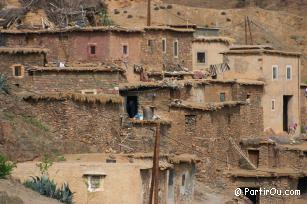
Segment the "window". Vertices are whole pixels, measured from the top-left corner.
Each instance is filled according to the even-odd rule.
[[[275,64],[272,68],[272,80],[277,80],[278,78],[278,66],[276,65]]]
[[[152,41],[151,39],[147,41],[148,47],[152,47],[153,45],[153,39]]]
[[[162,52],[165,53],[166,53],[166,38],[163,38],[162,41]]]
[[[96,56],[96,50],[97,52],[96,47],[97,47],[96,44],[89,44],[88,47],[88,52],[89,56],[94,57]]]
[[[206,56],[205,52],[197,52],[197,63],[200,63],[205,64],[206,62]]]
[[[292,66],[288,65],[286,67],[286,80],[291,80],[292,78]]]
[[[185,186],[186,175],[184,173],[182,176],[182,180],[181,185],[184,186]]]
[[[87,94],[97,95],[97,90],[95,89],[88,89],[84,90],[81,90],[81,93],[86,95]]]
[[[276,109],[275,104],[275,99],[272,99],[271,104],[271,110],[274,111],[275,111],[275,107]]]
[[[90,47],[90,53],[91,55],[95,55],[96,53],[96,46],[92,45]]]
[[[174,57],[178,58],[176,57],[178,57],[178,49],[179,51],[178,44],[178,40],[174,41]]]
[[[20,78],[24,76],[24,67],[21,65],[14,65],[12,66],[13,76],[16,77]]]
[[[220,93],[220,102],[225,102],[226,99],[225,94],[226,93]]]
[[[85,175],[87,178],[87,183],[88,191],[91,192],[103,191],[103,182],[106,175],[104,174],[87,174]]]
[[[122,47],[122,51],[124,55],[128,55],[128,45],[123,45]]]
[[[249,149],[248,152],[248,156],[250,160],[255,166],[256,167],[258,168],[259,164],[259,150]]]

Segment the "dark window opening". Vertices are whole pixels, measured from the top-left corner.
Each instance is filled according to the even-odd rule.
[[[215,76],[212,76],[212,79],[217,79],[217,75],[213,75]]]
[[[225,93],[220,93],[220,102],[225,102],[226,98],[225,97]]]
[[[148,40],[147,43],[149,47],[153,46],[153,40]]]
[[[22,76],[22,70],[21,66],[15,66],[14,69],[14,76],[18,76],[16,77],[21,76]]]
[[[257,188],[250,188],[242,187],[240,188],[245,196],[254,204],[259,204],[260,202],[260,198],[259,194],[260,196],[259,190],[261,189]],[[258,193],[255,192],[258,191]]]
[[[185,179],[186,181],[186,177],[184,173],[182,176],[182,180],[181,185],[184,186],[185,186],[185,181],[186,183]]]
[[[162,51],[165,52],[166,52],[166,39],[163,39],[162,42]]]
[[[90,48],[90,53],[91,55],[95,55],[96,53],[96,46],[95,45],[91,45]]]
[[[258,168],[259,164],[259,150],[248,150],[248,156],[251,162]]]
[[[174,44],[174,56],[177,57],[178,57],[178,41],[175,41]]]
[[[300,190],[301,195],[304,194],[306,194],[307,192],[307,177],[301,177],[303,178],[299,178],[297,188],[297,190]]]
[[[129,118],[134,118],[138,113],[138,97],[136,96],[127,96],[126,107],[126,108]]]
[[[106,159],[106,163],[116,163],[116,159]]]
[[[128,55],[128,45],[123,45],[123,53],[124,55]]]
[[[197,63],[206,63],[206,56],[205,52],[197,52]]]
[[[28,71],[28,75],[31,76],[35,75],[34,74],[34,72],[32,71]]]

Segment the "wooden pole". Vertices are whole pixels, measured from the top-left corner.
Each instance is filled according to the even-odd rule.
[[[245,44],[247,45],[248,44],[247,35],[247,19],[245,16]]]
[[[251,28],[250,21],[249,17],[247,16],[248,27],[249,29],[250,37],[251,41],[251,45],[253,45],[253,40]]]
[[[151,0],[148,0],[147,11],[147,26],[151,26]]]
[[[159,166],[160,148],[160,124],[158,121],[157,125],[156,130],[155,142],[153,159],[152,176],[151,181],[151,185],[149,199],[149,204],[152,204],[154,199],[154,204],[158,204],[159,196]]]

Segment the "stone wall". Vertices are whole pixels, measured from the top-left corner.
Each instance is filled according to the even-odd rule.
[[[41,72],[37,71],[39,72],[34,72],[32,76],[28,76],[26,77],[24,86],[28,89],[37,92],[79,92],[83,90],[90,89],[88,90],[95,89],[97,92],[97,94],[102,93],[106,93],[111,94],[119,92],[114,89],[118,87],[120,82],[125,82],[125,79],[122,73],[116,72],[90,72],[92,71],[84,72],[77,72],[51,71],[53,72],[45,71]]]
[[[302,127],[304,131],[302,132],[307,132],[307,94],[305,90],[307,89],[307,86],[301,86],[300,91],[300,109],[301,113],[300,111],[301,121]]]
[[[152,30],[147,30],[143,36],[141,44],[141,51],[142,55],[141,59],[141,63],[146,67],[148,71],[163,71],[163,65],[174,64],[178,64],[191,70],[192,70],[192,47],[193,33],[188,32],[186,33],[179,33],[170,31]],[[174,57],[174,42],[178,39],[178,57]],[[162,39],[166,39],[166,52],[164,53],[162,49]]]
[[[117,143],[116,142],[121,123],[121,107],[120,105],[84,103],[67,100],[60,101],[56,100],[50,101],[41,100],[39,101],[28,101],[32,108],[33,114],[35,114],[39,120],[43,121],[49,127],[53,128],[53,130],[58,137],[68,140],[81,142],[91,147],[92,152],[102,152],[113,145],[118,149]]]

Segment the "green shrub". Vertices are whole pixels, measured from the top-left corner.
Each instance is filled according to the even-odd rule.
[[[50,180],[48,176],[43,176],[41,177],[32,177],[32,179],[27,180],[24,182],[24,186],[33,190],[47,197],[49,197],[57,200],[63,203],[70,204],[72,204],[73,194],[70,189],[68,184],[64,183],[59,189],[56,184],[53,180]]]
[[[5,179],[7,176],[11,175],[11,174],[13,170],[16,166],[16,164],[12,162],[8,161],[6,157],[2,155],[0,155],[0,179]]]
[[[0,91],[4,92],[8,94],[9,92],[9,87],[7,81],[7,79],[5,75],[0,73]]]
[[[51,166],[53,165],[53,161],[47,156],[45,155],[40,163],[36,164],[37,168],[38,166],[42,175],[48,175],[48,171]]]

